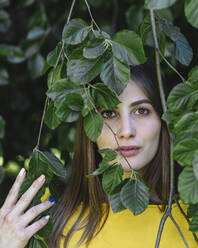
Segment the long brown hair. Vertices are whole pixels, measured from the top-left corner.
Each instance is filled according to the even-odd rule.
[[[88,179],[84,176],[92,172],[97,168],[98,164],[96,157],[97,153],[94,143],[88,139],[84,131],[82,118],[79,119],[77,124],[76,145],[75,144],[74,158],[72,164],[72,171],[70,179],[66,188],[60,200],[52,210],[52,217],[54,221],[54,226],[52,234],[47,240],[48,246],[51,248],[58,248],[60,245],[60,241],[64,227],[81,203],[81,210],[77,218],[70,229],[65,238],[64,247],[66,248],[72,235],[78,230],[83,228],[83,234],[77,245],[77,246],[85,241],[87,245],[102,228],[108,216],[109,210],[109,206],[106,195],[102,187],[101,181],[99,177]],[[149,187],[151,192],[155,191],[162,202],[163,208],[164,209],[167,202],[169,189],[169,136],[165,122],[162,120],[161,130],[158,150],[155,156],[147,168],[145,173],[143,176]],[[146,95],[151,101],[160,118],[162,114],[162,109],[155,72],[154,68],[148,63],[145,64],[131,67],[131,77],[142,89]],[[106,208],[101,204],[106,202]],[[84,217],[85,211],[87,214],[85,219]]]

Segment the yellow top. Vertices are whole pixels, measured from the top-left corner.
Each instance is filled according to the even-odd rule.
[[[123,211],[118,213],[114,213],[110,210],[109,216],[103,228],[99,234],[90,242],[89,248],[155,248],[155,242],[161,218],[163,214],[156,205],[149,205],[145,211],[139,215],[135,216],[128,210]],[[186,248],[184,243],[175,226],[169,217],[167,218],[165,225],[160,244],[160,248]],[[188,243],[189,248],[197,248],[198,246],[192,234],[188,229],[188,224],[186,220],[180,211],[177,205],[173,204],[172,214],[175,219]],[[82,234],[83,230],[78,230],[72,237],[69,244],[69,248],[74,248],[76,244],[80,238]],[[78,215],[80,210],[80,205],[79,208],[76,212],[71,218],[68,223],[65,227],[63,231],[63,235],[65,235],[68,231]],[[61,240],[60,248],[64,248],[64,237]],[[188,207],[180,202],[180,203],[185,212]],[[82,244],[79,248],[86,248],[86,244]]]

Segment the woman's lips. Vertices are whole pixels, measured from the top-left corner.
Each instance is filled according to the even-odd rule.
[[[123,146],[119,147],[117,150],[116,148],[116,152],[118,152],[118,153],[123,155],[125,157],[130,157],[135,155],[140,151],[140,147],[128,146]]]

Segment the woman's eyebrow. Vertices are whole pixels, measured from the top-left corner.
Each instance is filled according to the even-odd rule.
[[[152,105],[152,102],[148,99],[142,99],[131,103],[130,106],[131,107],[144,103],[148,103]]]

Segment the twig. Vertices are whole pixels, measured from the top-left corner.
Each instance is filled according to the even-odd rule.
[[[88,0],[85,0],[85,2],[87,6],[89,14],[91,18],[92,23],[94,23],[94,24],[98,30],[100,33],[101,31],[99,27],[95,21],[91,12],[90,6],[89,5],[87,1]]]
[[[173,141],[174,137],[173,136],[168,129],[170,137],[170,192],[168,204],[168,207],[164,214],[160,223],[156,241],[155,248],[158,248],[160,243],[161,236],[163,231],[164,223],[169,215],[171,219],[176,226],[187,248],[189,247],[181,231],[173,217],[171,212],[172,210],[172,206],[174,190],[174,169],[173,150]],[[151,20],[153,37],[154,41],[155,57],[158,82],[160,93],[161,102],[162,102],[163,111],[166,112],[167,109],[166,104],[165,95],[164,93],[162,81],[160,67],[159,50],[159,46],[157,38],[156,27],[155,21],[154,10],[150,8],[150,16]]]
[[[72,3],[69,13],[67,20],[67,25],[69,23],[72,13],[76,0],[73,0]]]

